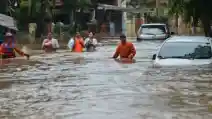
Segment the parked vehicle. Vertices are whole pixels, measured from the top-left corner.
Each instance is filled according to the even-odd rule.
[[[170,31],[167,25],[165,24],[160,24],[162,23],[155,24],[155,23],[153,24],[142,24],[139,29],[137,33],[137,41],[148,40],[164,40],[171,36],[171,35],[175,33],[171,32]]]
[[[212,64],[212,38],[201,36],[173,36],[164,41],[164,42],[157,53],[153,55],[152,59],[153,61],[153,65],[156,66],[185,66],[190,65],[194,66],[201,65],[207,65]]]

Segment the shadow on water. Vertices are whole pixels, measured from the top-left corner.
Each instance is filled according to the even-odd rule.
[[[66,51],[59,51],[59,53],[35,56],[32,61],[24,64],[16,63],[8,65],[7,67],[1,68],[0,75],[0,117],[3,119],[45,119],[49,118],[54,119],[100,119],[98,118],[107,119],[170,119],[211,119],[211,111],[212,92],[211,94],[212,84],[211,80],[212,76],[211,69],[203,68],[203,71],[198,68],[152,68],[151,58],[158,46],[160,46],[161,42],[148,42],[144,42],[136,43],[135,44],[137,50],[136,63],[132,64],[120,64],[109,58],[115,50],[115,45],[107,45],[97,48],[97,52],[77,54]]]

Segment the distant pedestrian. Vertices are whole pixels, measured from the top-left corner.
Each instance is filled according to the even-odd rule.
[[[52,33],[48,33],[47,39],[44,39],[43,43],[42,44],[42,49],[46,52],[56,52],[56,50],[60,47],[57,39],[55,39],[52,37]]]

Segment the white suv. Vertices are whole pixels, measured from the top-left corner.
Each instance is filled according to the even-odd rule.
[[[171,32],[170,33],[168,26],[165,24],[160,24],[162,23],[155,24],[155,23],[153,24],[142,24],[139,29],[137,33],[137,41],[148,40],[164,40],[168,38],[169,37],[175,33]]]
[[[157,53],[153,55],[152,59],[153,61],[153,65],[156,66],[180,66],[195,65],[205,65],[212,64],[212,39],[207,37],[201,36],[173,36],[164,41],[164,42]]]

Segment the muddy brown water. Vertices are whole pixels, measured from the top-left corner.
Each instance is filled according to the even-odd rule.
[[[3,119],[101,119],[175,119],[212,119],[212,108],[211,104],[212,96],[212,74],[210,69],[204,69],[200,70],[199,68],[183,69],[169,68],[165,69],[159,68],[152,68],[151,56],[162,42],[154,42],[146,41],[139,43],[134,42],[137,50],[136,63],[132,64],[121,64],[109,58],[113,53],[115,49],[115,45],[106,45],[98,48],[96,52],[77,54],[68,52],[64,50],[58,51],[59,53],[52,54],[34,55],[30,61],[21,59],[11,64],[1,67],[0,74],[0,118]]]

